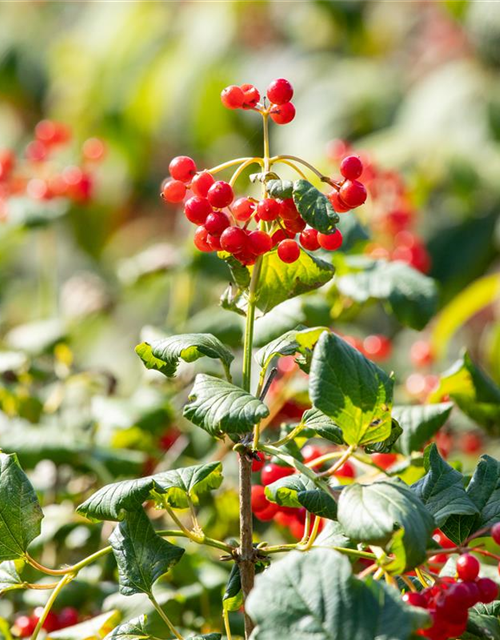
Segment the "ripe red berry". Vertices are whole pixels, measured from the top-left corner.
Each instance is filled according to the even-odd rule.
[[[208,193],[209,188],[214,184],[215,180],[213,176],[207,171],[203,171],[196,174],[193,178],[191,184],[191,189],[195,195],[201,197],[206,198]]]
[[[392,343],[388,338],[382,335],[372,335],[365,338],[363,342],[363,350],[367,357],[377,361],[382,361],[390,356],[392,349]]]
[[[272,463],[267,463],[264,467],[261,474],[261,480],[263,485],[266,486],[272,483],[281,478],[285,477],[294,473],[294,468],[286,466],[282,466]]]
[[[42,626],[47,632],[51,632],[57,630],[59,627],[59,622],[57,614],[52,611],[50,611],[47,615]],[[43,613],[44,607],[40,606],[35,608],[32,617],[36,624],[39,620]]]
[[[339,196],[346,205],[352,208],[355,208],[362,205],[366,201],[367,193],[365,186],[360,182],[356,180],[352,181],[346,180],[342,185],[339,191]]]
[[[271,236],[272,242],[274,247],[282,241],[289,238],[290,237],[288,233],[284,230],[280,228],[279,227]]]
[[[64,628],[75,625],[79,622],[79,615],[77,609],[73,607],[69,606],[63,608],[59,613],[59,622],[60,628]]]
[[[230,253],[237,253],[243,250],[248,240],[247,235],[243,229],[235,226],[230,226],[224,230],[220,237],[221,246],[226,251]]]
[[[88,139],[83,143],[82,148],[82,154],[85,159],[91,161],[96,161],[100,160],[105,156],[106,152],[106,145],[101,139],[94,137]]]
[[[251,489],[251,503],[252,511],[255,512],[261,511],[265,509],[269,506],[269,502],[265,495],[265,490],[264,486],[260,485],[253,485]]]
[[[290,234],[292,238],[298,233],[302,232],[306,228],[306,224],[305,220],[300,217],[298,217],[292,220],[285,220],[285,228]]]
[[[299,213],[294,202],[293,198],[288,198],[278,201],[280,205],[280,216],[284,221],[294,220],[298,218],[300,214]]]
[[[255,264],[257,257],[250,249],[248,243],[243,250],[235,254],[234,253],[234,257],[244,265],[251,265]]]
[[[393,465],[397,460],[397,454],[387,453],[377,453],[372,455],[372,461],[376,464],[383,469],[387,469]]]
[[[194,196],[186,201],[184,211],[186,218],[191,222],[195,224],[202,225],[206,222],[208,215],[213,212],[212,208],[209,202],[206,198],[202,198],[198,196]]]
[[[343,177],[349,180],[355,180],[360,177],[363,171],[363,165],[361,160],[358,156],[354,155],[350,155],[343,159],[340,165],[340,171]]]
[[[474,581],[477,577],[479,573],[480,569],[480,564],[476,557],[466,553],[460,556],[457,561],[456,566],[458,576],[461,580],[466,581]]]
[[[222,181],[217,181],[212,185],[208,191],[207,197],[211,205],[215,208],[223,208],[231,204],[234,198],[233,190],[229,183]]]
[[[31,636],[36,626],[36,620],[29,616],[25,615],[21,615],[15,619],[15,627],[18,635],[22,638]]]
[[[222,248],[220,242],[220,237],[215,235],[208,234],[206,238],[206,241],[213,251],[218,251],[222,250]]]
[[[500,522],[494,524],[491,529],[491,535],[493,539],[496,543],[500,545]]]
[[[355,478],[356,474],[355,468],[350,461],[347,461],[333,474],[337,477],[351,478],[351,479]]]
[[[179,156],[172,159],[169,165],[169,170],[172,178],[185,182],[189,182],[196,173],[196,165],[193,159],[187,156]]]
[[[71,135],[69,127],[65,124],[49,120],[42,120],[35,126],[35,135],[37,139],[46,144],[52,145],[66,142],[70,139]]]
[[[294,119],[296,111],[294,105],[290,102],[286,102],[285,104],[273,106],[270,110],[270,116],[275,123],[279,125],[284,125],[290,123]]]
[[[313,460],[322,456],[324,452],[321,448],[313,445],[306,445],[301,449],[301,453],[303,457],[305,463],[311,462]]]
[[[218,211],[210,213],[207,217],[204,225],[210,235],[216,237],[220,236],[225,229],[230,226],[230,220],[228,216],[223,212]]]
[[[410,357],[412,362],[414,366],[419,367],[425,367],[433,363],[433,359],[432,348],[429,342],[425,340],[418,340],[411,346],[410,351]]]
[[[245,95],[242,89],[238,86],[234,85],[230,85],[224,89],[221,93],[221,101],[223,105],[227,108],[232,109],[237,109],[242,107],[244,103],[245,99]]]
[[[475,432],[465,432],[461,437],[459,443],[460,448],[463,453],[469,454],[475,454],[482,450],[483,446],[483,442],[482,438],[480,434]]]
[[[293,88],[290,82],[283,78],[278,78],[271,82],[267,89],[267,96],[270,102],[276,105],[282,105],[286,103],[289,103],[293,96]]]
[[[280,204],[277,200],[270,198],[265,198],[258,203],[256,210],[258,215],[261,220],[268,221],[272,221],[279,217],[281,209]]]
[[[236,219],[243,222],[248,220],[254,214],[256,205],[249,198],[243,197],[236,200],[233,204],[231,208],[233,214]]]
[[[326,234],[318,233],[318,241],[321,247],[326,250],[330,251],[334,251],[341,247],[343,240],[342,234],[338,228],[331,234]]]
[[[315,251],[321,247],[318,240],[318,230],[311,228],[303,230],[300,236],[300,243],[304,249],[311,251]]]
[[[487,604],[492,602],[497,599],[499,588],[496,582],[488,578],[480,578],[476,583],[479,590],[480,602]]]
[[[344,203],[340,196],[338,191],[334,189],[327,196],[335,212],[340,213],[350,211],[351,208]]]
[[[300,255],[300,248],[296,241],[289,239],[287,239],[280,242],[278,246],[277,252],[280,259],[284,262],[288,264],[293,263],[299,259]]]
[[[258,103],[260,99],[260,93],[254,85],[250,84],[244,84],[240,87],[243,93],[244,97],[243,103],[242,105],[243,109],[254,109]]]
[[[34,140],[27,145],[25,152],[26,158],[30,161],[37,162],[41,162],[46,159],[49,153],[48,146],[42,142],[38,140]]]
[[[208,241],[208,232],[204,226],[199,226],[196,230],[194,236],[194,243],[197,249],[203,252],[210,252],[214,250]]]
[[[249,234],[248,239],[250,248],[254,254],[258,255],[262,255],[272,250],[273,244],[272,239],[270,235],[262,231],[258,230],[254,230]]]
[[[443,548],[453,548],[457,545],[445,535],[440,529],[436,529],[433,535],[433,539]]]
[[[276,503],[268,502],[268,506],[264,509],[260,511],[255,512],[255,517],[259,520],[265,522],[271,521],[278,512],[280,508]]]
[[[408,592],[402,595],[402,599],[405,603],[416,607],[427,608],[427,602],[425,598],[421,593],[415,592]]]
[[[260,452],[256,452],[257,459],[254,458],[252,462],[252,472],[257,473],[255,472],[260,472],[265,465],[265,457],[264,453]]]
[[[468,598],[466,608],[469,608],[477,604],[480,600],[480,596],[479,589],[476,582],[470,581],[465,581],[461,583],[466,589],[468,593]]]

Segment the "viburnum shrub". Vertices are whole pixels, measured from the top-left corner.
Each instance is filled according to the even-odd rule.
[[[233,351],[211,333],[185,333],[139,344],[135,350],[146,368],[173,380],[181,364],[211,358],[210,374],[198,372],[188,393],[181,388],[187,377],[178,375],[176,389],[184,418],[220,443],[211,461],[111,483],[95,490],[84,488],[78,515],[103,524],[110,543],[74,564],[55,568],[38,561],[29,545],[39,537],[42,511],[33,487],[13,454],[0,453],[0,578],[2,590],[47,589],[51,593],[43,609],[18,617],[16,634],[34,639],[43,631],[53,638],[86,638],[88,630],[60,632],[51,629],[64,626],[63,609],[54,617],[52,609],[62,591],[88,566],[114,556],[121,596],[143,595],[133,607],[136,615],[147,600],[164,624],[163,638],[221,640],[221,629],[230,640],[242,615],[245,639],[403,640],[422,637],[437,640],[460,637],[467,629],[468,638],[495,637],[499,609],[497,568],[500,539],[500,462],[485,454],[470,479],[444,460],[433,439],[455,408],[492,432],[498,422],[499,388],[466,354],[436,381],[430,394],[411,405],[394,404],[394,378],[373,361],[390,358],[391,340],[376,333],[363,340],[332,331],[331,324],[345,310],[354,315],[357,305],[380,299],[399,322],[422,330],[435,312],[436,292],[432,281],[405,261],[346,254],[339,225],[351,243],[363,235],[349,210],[365,203],[364,162],[351,152],[340,159],[340,178],[328,178],[307,161],[292,155],[271,156],[268,130],[269,118],[280,125],[293,120],[293,88],[284,78],[270,83],[265,100],[253,85],[229,86],[221,94],[225,107],[260,112],[264,125],[264,156],[239,158],[202,171],[187,155],[172,159],[161,196],[171,204],[184,203],[185,216],[195,225],[194,244],[200,252],[215,252],[227,265],[233,281],[221,297],[222,307],[245,318],[241,372],[235,371]],[[218,555],[223,567],[229,565],[227,586],[221,599],[221,624],[214,630],[192,617],[175,626],[155,590],[156,582],[189,562],[189,550],[198,546]],[[238,461],[239,529],[225,539],[210,536],[203,506],[223,483],[222,449]],[[144,613],[107,625],[108,640],[150,638]],[[241,192],[238,178],[253,164],[258,170],[250,177],[261,193]],[[411,351],[418,366],[429,366],[432,352],[421,345]],[[281,165],[298,173],[297,180],[282,179],[277,172]],[[161,446],[168,449],[180,434],[166,434]],[[47,578],[36,582],[24,578],[24,570]],[[325,324],[302,324],[311,317],[327,318]],[[220,180],[218,174],[235,168],[228,181]],[[229,459],[223,470],[231,477],[232,464]],[[194,575],[191,563],[185,575]]]

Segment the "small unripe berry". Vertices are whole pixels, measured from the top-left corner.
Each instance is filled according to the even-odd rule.
[[[474,581],[477,577],[479,573],[480,569],[480,564],[476,557],[469,554],[462,554],[458,559],[456,565],[457,573],[459,578],[464,581]]]
[[[209,188],[214,184],[215,180],[213,176],[207,171],[203,171],[196,174],[193,178],[191,184],[191,188],[194,194],[200,197],[206,198],[208,193]]]
[[[261,220],[268,221],[272,221],[279,217],[281,208],[280,209],[280,204],[277,200],[270,198],[265,198],[258,203],[256,210],[258,215]]]
[[[500,545],[500,522],[494,524],[491,529],[491,535],[493,539],[496,543]]]
[[[224,89],[221,93],[221,101],[223,105],[227,108],[232,109],[237,109],[242,107],[245,100],[245,95],[242,89],[238,86],[234,85],[230,85]]]
[[[273,246],[273,242],[271,236],[264,232],[259,230],[254,230],[249,234],[248,239],[250,248],[254,254],[258,255],[262,255],[270,251]]]
[[[360,182],[356,180],[352,181],[346,180],[342,185],[339,192],[340,197],[345,204],[351,208],[355,208],[362,205],[366,201],[367,193],[365,186]]]
[[[200,226],[195,230],[194,239],[194,243],[197,249],[203,252],[209,252],[214,251],[212,247],[208,242],[208,232],[204,226]]]
[[[311,251],[315,251],[321,247],[318,241],[318,231],[312,228],[308,228],[301,232],[300,237],[300,243],[304,249]]]
[[[277,105],[272,107],[269,113],[271,118],[276,124],[280,125],[284,125],[290,123],[294,119],[296,111],[294,106],[291,102],[287,102],[281,105]]]
[[[224,250],[230,253],[236,253],[244,249],[248,239],[244,230],[236,226],[232,226],[225,229],[221,235],[220,238],[221,245]]]
[[[172,159],[169,165],[169,170],[172,178],[185,182],[189,182],[196,173],[196,164],[192,158],[185,156],[179,156]]]
[[[161,194],[164,200],[171,203],[177,203],[181,202],[184,198],[186,193],[186,187],[184,183],[178,180],[169,180],[164,186]]]
[[[236,219],[243,222],[248,220],[252,216],[255,211],[256,204],[248,198],[243,197],[236,200],[233,204],[231,208],[233,214]]]
[[[229,183],[222,181],[217,181],[212,185],[208,191],[207,197],[211,205],[215,208],[223,208],[231,204],[234,198],[233,190]]]
[[[223,212],[211,212],[207,217],[204,225],[207,230],[211,236],[220,236],[225,229],[230,226],[230,220],[228,216]]]
[[[240,87],[244,95],[244,99],[242,105],[243,109],[254,109],[260,99],[260,94],[254,85],[250,84],[244,84]]]
[[[345,202],[343,202],[339,194],[339,192],[334,189],[327,196],[332,206],[336,213],[341,213],[345,212],[350,211],[351,207],[347,206]]]
[[[277,252],[280,259],[284,262],[288,264],[295,263],[293,262],[297,261],[300,255],[300,248],[298,243],[291,239],[287,239],[280,242],[278,246]]]
[[[191,222],[195,224],[202,225],[206,222],[208,215],[213,212],[212,208],[208,200],[197,196],[194,196],[186,201],[184,211],[186,218]]]
[[[271,82],[267,89],[267,96],[270,102],[276,105],[282,105],[286,103],[289,103],[293,96],[293,88],[290,82],[283,78],[278,78]]]
[[[340,171],[343,177],[349,180],[355,180],[360,177],[363,171],[363,165],[361,160],[358,156],[354,155],[350,155],[343,159],[340,165]]]
[[[321,247],[326,250],[330,251],[334,251],[341,247],[343,240],[342,234],[338,228],[331,234],[326,234],[318,233],[318,241]]]

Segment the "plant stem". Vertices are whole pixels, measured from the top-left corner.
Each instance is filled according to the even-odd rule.
[[[238,564],[240,570],[241,584],[244,602],[252,589],[254,584],[255,571],[253,539],[253,524],[251,502],[251,495],[252,461],[247,457],[245,453],[239,454],[239,473],[240,527],[240,544]],[[250,618],[244,611],[245,635],[248,639],[253,629],[253,624]]]
[[[326,178],[323,174],[312,165],[308,162],[299,157],[291,155],[278,155],[270,158],[270,163],[271,165],[277,162],[283,161],[284,160],[288,160],[299,163],[305,166],[312,172],[321,179]]]
[[[294,162],[285,159],[281,159],[277,161],[290,167],[294,169],[303,179],[307,180],[307,176],[304,173]]]
[[[223,609],[223,619],[227,640],[232,640],[232,636],[230,627],[228,611],[224,608]]]
[[[322,476],[324,475],[327,476],[334,475],[336,471],[338,471],[344,464],[353,453],[356,448],[352,445],[346,449],[344,453],[337,461],[334,465],[326,471],[318,475]]]
[[[216,173],[230,167],[247,162],[251,160],[258,162],[260,160],[259,158],[244,157],[240,158],[234,159],[233,160],[225,162],[210,169],[207,171],[212,174]]]
[[[312,545],[311,548],[332,549],[342,554],[355,557],[375,560],[376,558],[375,554],[348,548],[324,545]],[[259,548],[259,552],[270,554],[286,552],[294,550],[300,550],[297,544],[285,544],[283,545],[278,545]]]
[[[33,633],[30,640],[36,640],[37,637],[54,603],[62,589],[74,578],[76,574],[72,573],[68,573],[59,581],[50,596],[37,623]]]
[[[240,165],[233,174],[229,182],[229,184],[233,187],[239,177],[244,170],[248,167],[255,163],[262,164],[262,159],[258,158],[252,158],[247,160]]]
[[[171,508],[163,497],[163,505],[165,509],[170,516],[179,527],[186,537],[195,542],[199,544],[202,544],[204,540],[204,536],[203,532],[193,532],[186,528],[177,516],[172,508]]]
[[[177,631],[172,623],[159,604],[156,600],[152,593],[148,594],[148,596],[153,606],[166,625],[174,636],[179,640],[184,640],[183,636]]]
[[[307,551],[311,549],[317,537],[319,531],[319,527],[321,522],[321,517],[315,516],[312,530],[310,534],[309,539],[305,545],[302,550]]]

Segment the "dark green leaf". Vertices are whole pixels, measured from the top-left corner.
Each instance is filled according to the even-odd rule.
[[[126,596],[142,593],[151,594],[154,583],[174,565],[179,561],[184,553],[183,549],[172,544],[155,533],[149,519],[142,509],[125,514],[125,518],[115,529],[109,539],[118,566],[120,593]]]
[[[222,636],[218,633],[211,633],[207,634],[205,634],[199,635],[191,636],[186,640],[221,640]]]
[[[266,185],[269,195],[273,198],[280,198],[284,199],[291,198],[293,195],[294,185],[292,181],[286,180],[269,180]]]
[[[119,625],[112,631],[106,635],[105,640],[146,640],[152,636],[145,630],[145,626],[147,619],[147,615],[142,615],[132,619]]]
[[[136,352],[147,368],[159,371],[168,377],[174,377],[181,358],[186,362],[193,362],[204,356],[220,360],[227,371],[234,357],[230,351],[214,336],[210,334],[183,334],[162,339],[151,344],[144,342],[136,346]]]
[[[170,506],[181,509],[189,507],[189,500],[196,505],[199,500],[199,496],[211,490],[218,489],[222,483],[223,478],[222,473],[222,464],[219,462],[213,462],[200,465],[198,465],[176,469],[157,474],[153,478],[155,485],[155,491],[161,493]]]
[[[397,421],[393,418],[391,424],[391,430],[389,435],[384,441],[368,445],[365,447],[365,451],[369,453],[387,453],[391,451],[403,432],[403,430]]]
[[[393,407],[392,416],[397,420],[403,431],[396,445],[396,449],[405,455],[409,455],[415,451],[419,451],[446,422],[454,404],[447,402],[443,403],[424,405],[402,406],[397,406]]]
[[[28,478],[20,466],[16,455],[0,453],[0,561],[17,559],[23,557],[29,545],[40,533],[43,514],[35,492]]]
[[[23,582],[17,572],[14,562],[10,561],[6,561],[1,563],[0,564],[0,595],[3,595],[5,592],[17,589],[23,588]]]
[[[276,503],[281,506],[296,508],[304,507],[309,512],[319,516],[333,520],[337,517],[337,504],[331,494],[319,488],[313,481],[302,474],[294,474],[280,479],[264,488],[266,495],[269,500]]]
[[[500,640],[500,600],[487,605],[479,604],[469,610],[469,615],[466,633],[460,637],[466,640]]]
[[[234,563],[232,567],[222,600],[224,609],[227,611],[238,611],[243,603],[243,595],[241,589],[241,579],[239,567],[237,563]],[[255,565],[255,570],[256,574],[261,573],[270,562],[266,560],[264,561],[257,561]]]
[[[335,521],[329,520],[325,525],[316,540],[316,546],[321,547],[336,547],[353,548],[355,547],[354,543],[350,541],[345,534],[339,522]]]
[[[412,485],[412,489],[425,505],[427,509],[433,516],[438,527],[442,527],[451,515],[474,515],[479,511],[466,492],[464,485],[464,479],[461,473],[454,469],[442,459],[435,444],[431,444],[426,448],[424,456],[424,465],[427,473],[424,477]]]
[[[344,441],[342,431],[333,420],[316,408],[313,407],[303,413],[302,422],[306,428],[313,430],[317,435],[337,444],[344,444]]]
[[[310,395],[314,406],[333,419],[342,430],[344,441],[350,445],[369,444],[386,440],[391,434],[391,413],[393,381],[385,372],[346,342],[334,334],[325,333],[320,338],[315,348],[311,365],[310,386]]]
[[[407,557],[407,570],[420,564],[425,560],[427,543],[435,527],[434,520],[420,500],[409,487],[399,482],[379,482],[369,485],[354,484],[344,488],[340,495],[338,506],[338,519],[344,530],[347,537],[353,540],[370,544],[385,545],[390,543],[395,532],[402,528],[404,532],[403,542]]]
[[[397,261],[389,262],[356,257],[346,259],[343,271],[336,280],[336,286],[341,293],[359,303],[363,303],[372,300],[379,300],[387,304],[396,317],[401,323],[417,330],[422,330],[436,312],[438,300],[437,290],[434,281],[405,263]]]
[[[213,436],[219,436],[225,433],[245,433],[251,431],[254,425],[269,415],[269,409],[257,398],[240,388],[220,379],[204,374],[198,374],[189,398],[189,402],[184,408],[184,416],[196,425],[202,428]]]
[[[322,233],[331,233],[335,230],[335,226],[339,221],[339,216],[334,210],[328,198],[320,191],[306,180],[301,179],[294,182],[293,187],[293,200],[301,216],[308,225]]]
[[[328,328],[324,327],[305,328],[299,327],[291,331],[289,331],[260,349],[254,357],[261,368],[267,367],[272,359],[277,356],[290,356],[298,353],[307,361],[312,354],[312,351],[319,337]]]

